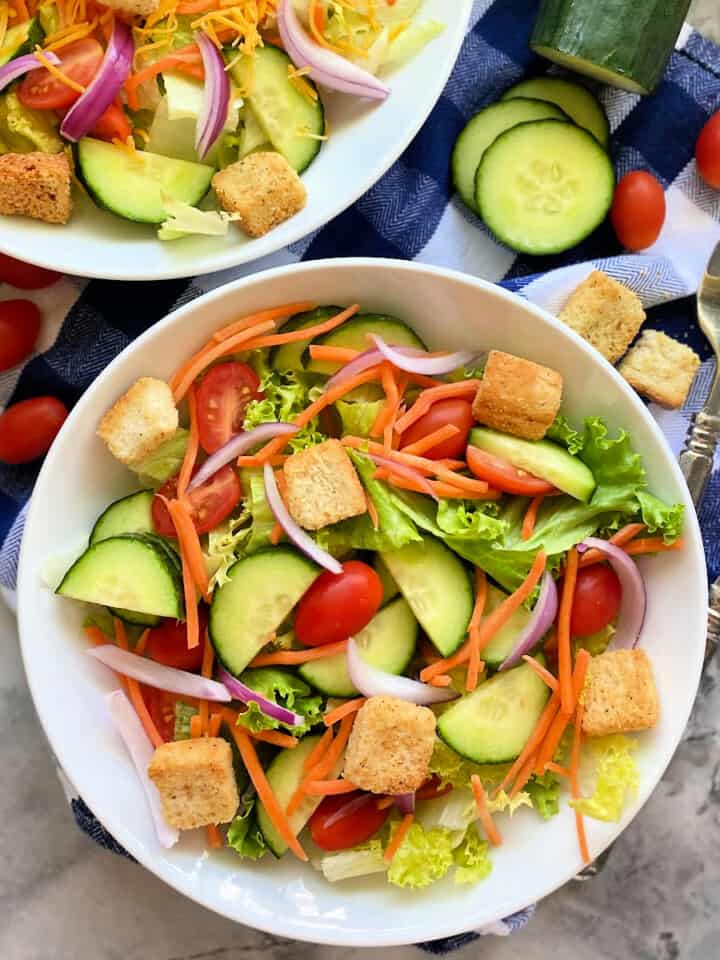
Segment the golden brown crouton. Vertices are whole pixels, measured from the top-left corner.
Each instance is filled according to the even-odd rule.
[[[297,174],[281,154],[272,152],[258,152],[230,165],[213,176],[212,184],[223,210],[240,215],[239,225],[251,237],[260,237],[301,210],[305,205],[307,196],[305,187]]]
[[[286,460],[283,469],[287,487],[287,502],[290,513],[298,524],[308,530],[317,530],[339,521],[365,513],[367,505],[364,489],[345,449],[337,439],[331,439],[317,445],[294,454]]]
[[[71,184],[71,173],[68,161],[64,153],[52,155],[37,152],[25,154],[6,154],[0,157],[0,214],[25,216],[54,224],[66,224],[70,218],[72,211]]]
[[[178,429],[178,413],[170,388],[166,382],[153,378],[140,378],[105,414],[98,425],[97,433],[106,443],[111,453],[122,463],[130,465],[138,462],[151,453],[173,434]]]
[[[584,703],[583,732],[589,736],[597,736],[648,729],[656,725],[658,718],[658,700],[649,659],[643,649],[629,650],[622,649],[606,652],[590,660],[583,696]]]
[[[159,0],[103,0],[104,4],[112,9],[128,14],[143,17],[147,17],[156,12],[159,7]]]
[[[558,372],[528,360],[499,351],[492,350],[489,354],[484,374],[473,403],[473,413],[478,421],[490,427],[525,439],[534,440],[542,439],[557,415],[562,399],[563,380]]]
[[[618,369],[621,374],[636,391],[664,407],[675,409],[684,405],[701,360],[698,355],[689,347],[656,330],[645,330],[639,340],[622,361]]]
[[[230,744],[222,738],[201,737],[196,739],[167,742],[157,748],[148,767],[148,774],[155,784],[160,794],[163,814],[168,824],[179,829],[192,829],[210,824],[226,823],[233,819],[240,803],[233,766]]]
[[[613,363],[622,357],[641,328],[646,316],[640,300],[635,293],[601,271],[596,270],[575,289],[558,317],[573,329]]]
[[[392,795],[413,792],[427,779],[430,759],[434,747],[436,720],[432,710],[389,696],[377,696],[369,698],[358,713],[347,746],[343,775],[362,789],[375,793]]]

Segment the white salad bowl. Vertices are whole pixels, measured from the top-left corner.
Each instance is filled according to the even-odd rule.
[[[42,584],[48,558],[77,553],[99,513],[110,501],[133,490],[131,474],[111,457],[94,432],[100,415],[141,375],[167,377],[222,324],[258,309],[301,299],[324,303],[361,303],[364,309],[389,313],[404,319],[433,349],[499,348],[559,369],[565,379],[564,410],[574,422],[589,414],[603,416],[613,428],[626,428],[645,463],[653,492],[668,501],[683,501],[687,507],[684,549],[640,561],[648,591],[648,611],[640,642],[652,659],[661,705],[659,726],[639,738],[640,789],[617,824],[586,819],[591,854],[595,858],[632,820],[657,784],[678,745],[696,693],[704,650],[707,597],[705,562],[698,525],[682,476],[660,431],[642,402],[606,361],[571,330],[528,302],[491,284],[449,271],[397,261],[357,259],[313,262],[257,274],[203,296],[159,322],[113,361],[78,402],[49,452],[38,480],[27,520],[19,570],[19,619],[23,655],[32,694],[42,723],[62,767],[103,824],[138,861],[183,894],[233,920],[289,938],[340,945],[377,946],[415,942],[456,934],[497,920],[549,894],[581,869],[573,814],[564,801],[559,815],[545,823],[533,810],[522,809],[503,825],[504,844],[492,852],[493,872],[475,887],[457,886],[447,880],[417,892],[397,889],[376,877],[330,885],[319,872],[288,855],[281,861],[246,862],[230,852],[205,852],[203,831],[188,834],[169,852],[159,846],[135,770],[110,721],[103,696],[117,685],[110,672],[85,655],[81,605],[59,598]]]
[[[57,226],[21,217],[0,217],[0,252],[64,273],[115,280],[155,280],[202,275],[247,263],[275,252],[316,231],[346,209],[379,180],[412,140],[434,107],[457,59],[472,8],[472,0],[424,0],[417,17],[421,19],[435,18],[445,24],[445,30],[414,57],[385,77],[392,91],[382,104],[343,94],[321,91],[330,133],[318,156],[302,176],[309,196],[304,210],[261,238],[251,240],[232,224],[226,238],[190,237],[175,241],[159,241],[156,227],[129,222],[99,209],[82,191],[74,189],[75,208],[70,224]]]

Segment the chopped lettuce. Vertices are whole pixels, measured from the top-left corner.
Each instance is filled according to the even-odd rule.
[[[244,505],[251,522],[248,536],[243,545],[243,553],[251,554],[268,545],[271,532],[275,524],[275,519],[266,497],[262,470],[256,469],[242,469],[241,474],[241,483],[244,495]]]
[[[188,431],[183,428],[178,428],[175,433],[150,454],[130,467],[140,478],[142,483],[147,486],[158,487],[177,474],[181,467],[188,441]]]
[[[573,639],[574,651],[581,649],[586,649],[593,656],[597,656],[605,652],[615,632],[615,626],[611,624],[599,631],[586,637],[577,637]]]
[[[304,718],[303,723],[296,726],[286,724],[269,717],[261,711],[253,700],[247,705],[248,709],[239,715],[238,723],[254,732],[277,729],[284,729],[300,737],[322,720],[322,696],[312,695],[311,688],[297,675],[280,669],[270,668],[258,668],[244,671],[240,678],[242,682],[259,694],[296,713]]]
[[[465,500],[442,500],[438,503],[436,520],[438,527],[449,537],[471,538],[492,541],[502,537],[506,529],[506,521],[498,516],[498,505],[492,502]]]
[[[228,571],[240,555],[251,536],[251,513],[245,504],[237,516],[227,518],[209,532],[207,547],[204,557],[206,567],[210,580],[209,584],[211,590],[228,582]]]
[[[519,791],[516,795],[511,797],[505,790],[501,790],[497,793],[488,798],[487,805],[490,814],[507,812],[511,816],[520,808],[524,806],[533,807],[533,801],[530,795],[527,791]]]
[[[277,371],[269,368],[265,351],[253,351],[250,361],[260,379],[260,389],[264,395],[262,399],[251,401],[246,410],[244,429],[249,430],[268,422],[290,422],[320,395],[321,389],[309,378],[295,371]],[[313,418],[310,422],[291,438],[288,444],[291,450],[298,451],[323,442],[326,438],[319,430],[317,418]]]
[[[477,810],[475,800],[472,792],[467,785],[456,788],[440,798],[418,802],[416,808],[416,820],[426,831],[438,828],[447,830],[455,835],[455,841],[459,843],[468,827],[477,819]]]
[[[89,606],[88,612],[83,622],[83,628],[88,627],[97,627],[108,639],[114,639],[113,616],[107,608],[93,604]]]
[[[63,149],[63,142],[58,133],[58,122],[51,111],[30,109],[21,103],[14,90],[0,97],[0,153],[29,153],[35,151],[51,154],[61,153]]]
[[[383,67],[387,66],[394,67],[406,61],[416,55],[431,41],[445,31],[445,24],[436,19],[432,18],[416,24],[411,24],[397,36],[394,41],[390,43],[386,54],[382,62]]]
[[[419,823],[413,822],[407,832],[388,869],[388,881],[395,886],[416,889],[425,887],[444,877],[453,864],[453,833],[447,829],[435,828],[426,831]]]
[[[258,860],[265,854],[267,847],[263,835],[258,826],[256,812],[256,801],[253,793],[248,790],[241,800],[239,811],[230,825],[226,839],[227,845],[243,858]]]
[[[174,737],[175,741],[190,739],[191,734],[190,731],[192,717],[198,713],[197,708],[186,704],[178,700],[175,702]]]
[[[454,872],[454,883],[459,884],[474,884],[486,878],[492,870],[488,844],[482,839],[475,826],[471,826],[467,831],[462,842],[453,852],[453,860],[456,868]]]
[[[558,415],[555,420],[546,433],[546,439],[553,441],[566,447],[568,452],[574,455],[582,451],[584,443],[584,438],[583,434],[576,431],[564,416]]]
[[[559,812],[559,800],[560,786],[558,778],[550,771],[540,776],[532,776],[525,787],[525,791],[530,798],[531,804],[543,819],[550,819]]]
[[[326,880],[334,882],[387,871],[388,866],[383,857],[383,844],[379,838],[374,838],[369,841],[356,847],[321,857],[320,867]]]
[[[365,438],[369,437],[371,429],[379,413],[385,405],[385,399],[356,401],[343,399],[338,401],[335,406],[341,421],[343,433]]]
[[[684,506],[680,504],[668,505],[650,493],[641,490],[636,493],[641,509],[642,522],[646,525],[649,534],[661,533],[666,543],[672,543],[679,537],[682,530],[684,515]]]
[[[500,783],[509,769],[509,765],[503,764],[479,765],[463,758],[438,738],[435,743],[429,766],[429,775],[437,775],[442,785],[450,784],[457,788],[465,788],[469,786],[471,776],[476,773],[487,787]]]
[[[604,821],[619,821],[627,795],[635,795],[639,784],[639,775],[637,765],[633,755],[638,746],[637,740],[621,735],[611,735],[604,737],[588,739],[583,745],[581,768],[581,784],[584,793],[591,794],[569,802],[570,806],[585,815]],[[591,784],[592,792],[586,789],[587,782]]]
[[[224,211],[210,210],[204,211],[181,201],[165,197],[164,206],[167,218],[158,229],[158,238],[167,241],[181,239],[191,235],[214,236],[227,236],[230,222],[239,219],[239,214],[231,214]]]

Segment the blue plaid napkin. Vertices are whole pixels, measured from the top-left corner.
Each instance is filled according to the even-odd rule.
[[[704,360],[684,410],[670,413],[650,406],[675,452],[680,452],[690,415],[702,406],[715,371],[708,348],[696,325],[694,295],[710,251],[720,239],[720,194],[702,184],[692,159],[695,140],[708,115],[720,109],[720,49],[688,27],[683,30],[664,81],[655,97],[644,98],[605,87],[598,91],[611,120],[613,153],[619,175],[636,168],[651,170],[665,185],[669,219],[658,242],[644,256],[623,256],[610,226],[603,226],[567,255],[536,258],[518,256],[496,243],[483,226],[452,194],[447,173],[450,148],[468,118],[524,75],[547,71],[547,65],[530,54],[528,42],[538,5],[534,0],[477,0],[458,63],[437,106],[407,151],[378,184],[330,224],[278,254],[224,274],[146,285],[66,278],[33,296],[44,311],[45,323],[37,353],[22,367],[0,374],[0,407],[35,395],[54,394],[70,407],[110,361],[141,332],[172,309],[228,280],[279,264],[326,257],[367,255],[406,259],[451,267],[497,282],[554,311],[593,267],[601,268],[636,291],[649,309],[646,327],[660,329],[692,346]],[[27,505],[39,465],[0,466],[0,591],[13,606],[18,553]],[[700,514],[711,578],[720,575],[720,470],[715,471]],[[445,953],[474,940],[482,933],[508,935],[532,917],[532,908],[491,927],[420,947],[432,953]],[[97,841],[115,852],[124,853],[70,788],[69,797],[78,825]],[[4,287],[0,299],[16,293]]]

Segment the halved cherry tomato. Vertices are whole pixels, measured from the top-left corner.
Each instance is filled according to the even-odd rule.
[[[79,93],[58,79],[45,67],[27,73],[20,84],[17,91],[20,102],[27,108],[59,110],[69,107],[79,98]],[[86,88],[97,72],[103,59],[104,51],[99,42],[93,38],[87,37],[67,45],[58,52],[60,63],[58,67],[66,76]]]
[[[664,224],[666,213],[665,195],[662,185],[652,174],[644,171],[633,171],[622,178],[616,188],[611,213],[611,220],[619,241],[627,250],[636,251],[645,249],[653,244],[658,238]]]
[[[147,686],[142,686],[142,695],[152,719],[160,735],[166,742],[174,740],[175,724],[175,709],[176,695],[168,692]]]
[[[493,487],[504,492],[520,495],[533,496],[555,492],[555,487],[548,482],[515,467],[509,462],[470,445],[467,449],[467,462],[471,471],[477,478],[487,481]]]
[[[209,532],[230,514],[238,504],[242,496],[242,489],[236,472],[231,465],[226,465],[214,474],[212,478],[186,495],[191,511],[191,517],[199,535]],[[175,528],[167,509],[160,497],[170,500],[177,497],[177,476],[167,481],[160,489],[153,499],[151,511],[153,524],[157,533],[167,537],[175,537]]]
[[[579,569],[572,608],[570,630],[572,635],[582,637],[591,635],[603,629],[611,623],[618,614],[622,598],[622,588],[616,573],[608,566],[599,564]]]
[[[42,320],[42,316],[36,304],[26,299],[13,299],[0,302],[0,371],[9,369],[20,363],[32,351],[38,336]]]
[[[200,444],[207,454],[213,453],[221,447],[235,434],[242,430],[246,408],[250,402],[258,397],[259,378],[251,367],[243,363],[230,361],[211,368],[201,381],[197,390],[197,409]]]
[[[391,808],[378,809],[378,796],[358,791],[349,794],[325,797],[312,816],[309,823],[312,839],[317,846],[326,851],[340,850],[350,848],[371,838],[385,823]]]
[[[124,110],[114,102],[107,108],[91,131],[90,136],[111,142],[116,139],[125,143],[132,133],[132,129]]]
[[[21,401],[7,408],[0,416],[0,461],[10,464],[17,464],[29,462],[38,458],[46,453],[68,415],[67,409],[61,401],[53,397],[43,396]]]
[[[343,564],[343,572],[337,576],[327,571],[319,576],[300,600],[295,617],[294,628],[297,639],[306,646],[315,647],[344,640],[361,630],[370,622],[381,605],[383,594],[382,582],[373,568],[360,561],[349,561]]]
[[[28,290],[36,290],[50,286],[60,278],[61,274],[51,270],[29,264],[4,254],[0,254],[0,281],[11,285],[19,289]]]
[[[716,189],[720,189],[720,112],[716,112],[708,121],[703,128],[696,144],[696,162],[701,175],[708,185]]]
[[[154,660],[167,666],[188,671],[199,671],[202,663],[204,641],[192,649],[188,649],[186,625],[173,619],[165,619],[160,625],[150,630],[146,650],[148,656]],[[201,604],[199,608],[200,636],[204,637],[207,624],[207,607]]]
[[[461,432],[426,451],[423,456],[430,459],[454,459],[463,455],[465,450],[469,433],[474,424],[471,404],[463,399],[450,398],[437,401],[424,416],[418,419],[402,436],[400,446],[403,447],[416,442],[447,424],[457,426]]]

